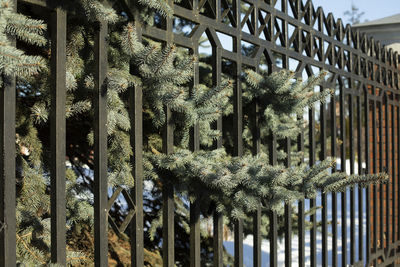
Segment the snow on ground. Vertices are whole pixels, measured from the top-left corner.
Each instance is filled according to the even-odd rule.
[[[244,265],[250,267],[253,263],[253,236],[249,235],[244,240],[243,249],[244,261]],[[338,240],[337,238],[338,256],[338,262],[340,267],[341,261],[341,249],[342,245],[341,240],[341,201],[340,194],[338,194],[337,203],[338,208],[337,213],[338,219],[337,228]],[[356,208],[355,217],[356,249],[356,258],[358,258],[358,231],[359,227],[358,218],[358,190],[355,190],[355,202],[354,204]],[[262,240],[262,266],[269,266],[269,240]],[[278,266],[284,266],[285,252],[284,238],[278,240]],[[298,265],[298,236],[294,235],[292,238],[292,260],[293,266]],[[348,189],[346,193],[347,199],[347,246],[349,249],[350,243],[349,239],[350,237],[350,192]],[[322,261],[322,233],[317,230],[317,266],[320,266]],[[310,255],[311,251],[310,246],[310,232],[306,230],[305,241],[305,250],[306,260],[305,265],[310,266]],[[332,264],[332,227],[331,223],[328,227],[328,253],[329,265]],[[234,255],[234,248],[233,235],[222,243],[231,255]],[[366,224],[366,200],[366,192],[363,188],[363,228],[365,234]],[[328,221],[332,220],[332,195],[328,194],[327,198],[328,208]],[[149,181],[145,181],[144,188],[144,194],[147,194],[147,197],[151,198],[149,194],[153,185]],[[123,207],[127,207],[127,203],[122,194],[115,200]],[[85,174],[92,178],[93,173],[88,167]],[[317,210],[317,221],[321,221],[321,210]],[[317,206],[321,206],[321,196],[317,196]],[[350,163],[348,159],[346,162],[346,170],[350,170]],[[306,211],[309,207],[309,200],[305,200],[305,205]],[[108,194],[111,197],[113,190],[109,187]],[[340,169],[340,158],[337,161],[337,168]],[[364,249],[366,240],[364,235],[363,239]],[[355,163],[355,170],[358,170],[357,163]],[[348,258],[351,256],[348,248]],[[364,258],[366,254],[364,251]]]
[[[244,240],[243,249],[244,261],[244,265],[249,267],[253,265],[253,236],[249,235]],[[342,254],[341,251],[342,246],[341,237],[341,199],[340,194],[338,194],[337,211],[338,220],[337,226],[336,224],[338,237],[337,241],[338,253],[338,262],[340,267]],[[346,194],[347,198],[347,208],[346,212],[347,216],[347,246],[348,260],[350,256],[350,204],[350,190],[347,190]],[[359,238],[358,231],[360,225],[358,219],[358,190],[355,190],[355,218],[356,258],[358,258],[358,249],[359,245],[358,238]],[[269,266],[269,249],[270,245],[269,240],[262,240],[262,266]],[[292,262],[293,266],[298,266],[298,236],[294,235],[291,240],[292,244]],[[284,266],[285,250],[284,238],[278,239],[278,266]],[[321,266],[322,262],[322,233],[317,230],[317,266]],[[306,260],[305,265],[310,266],[310,256],[311,252],[310,239],[310,232],[306,230],[305,241],[305,250]],[[332,225],[328,225],[328,253],[329,265],[332,265],[332,246],[333,242],[332,235]],[[366,190],[363,188],[363,220],[362,224],[364,230],[363,243],[364,250],[366,241],[365,235],[366,223]],[[224,246],[230,255],[234,255],[234,248],[233,235],[227,240],[223,242]],[[331,221],[332,217],[332,195],[328,194],[327,198],[328,206],[328,221]],[[317,210],[317,222],[322,220],[321,210]],[[317,198],[317,206],[321,205],[321,197],[320,194]],[[305,200],[305,205],[306,211],[309,207],[309,201]],[[346,169],[350,170],[350,163],[346,161]],[[340,160],[338,160],[338,164],[340,164]],[[354,168],[357,169],[357,164]],[[366,255],[365,251],[364,256]]]

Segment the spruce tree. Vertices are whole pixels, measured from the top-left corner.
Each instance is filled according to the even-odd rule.
[[[77,16],[68,20],[67,53],[67,197],[68,263],[73,264],[90,264],[93,260],[91,237],[93,228],[92,159],[93,138],[91,100],[94,84],[93,79],[94,59],[93,52],[94,36],[93,23],[101,19],[109,23],[109,70],[107,75],[108,97],[108,179],[110,188],[121,186],[127,189],[132,188],[134,179],[131,174],[130,158],[132,154],[129,139],[130,124],[128,115],[127,92],[136,86],[143,88],[144,116],[144,166],[147,188],[144,196],[146,209],[145,220],[150,226],[145,237],[148,265],[154,265],[160,260],[161,188],[167,176],[172,181],[177,194],[175,198],[177,227],[181,236],[188,237],[188,202],[200,198],[202,214],[206,219],[214,206],[229,220],[244,218],[256,208],[261,199],[263,214],[273,209],[282,215],[283,203],[292,203],[297,200],[315,197],[317,192],[338,192],[353,184],[365,185],[386,180],[386,174],[356,176],[330,172],[336,161],[328,159],[312,167],[300,162],[287,169],[283,164],[269,165],[267,147],[263,147],[259,155],[246,154],[240,158],[229,155],[229,149],[212,149],[213,141],[223,134],[211,126],[221,116],[232,116],[232,81],[228,76],[216,87],[201,85],[192,87],[193,63],[199,60],[171,44],[163,45],[148,39],[139,42],[134,28],[121,5],[107,6],[96,0],[59,1],[60,6]],[[15,12],[11,0],[0,0],[0,75],[17,75],[17,125],[17,245],[18,261],[30,266],[49,264],[50,256],[50,219],[48,147],[48,121],[51,92],[49,62],[50,46],[45,37],[46,29],[44,22]],[[297,119],[304,109],[327,98],[330,90],[315,94],[314,88],[322,79],[322,74],[304,82],[294,79],[294,73],[284,71],[263,76],[248,70],[243,94],[245,106],[249,106],[257,98],[260,104],[260,127],[261,137],[265,144],[273,133],[280,140],[296,138],[305,122]],[[172,9],[162,0],[135,2],[143,23],[154,23],[154,14],[172,17]],[[161,153],[161,131],[166,122],[164,109],[171,108],[174,127],[175,153],[167,156]],[[195,152],[189,150],[189,131],[195,125],[199,125],[202,150]],[[203,230],[202,241],[207,250],[203,251],[204,263],[210,263],[212,238]],[[188,261],[188,242],[182,241],[183,245],[177,248],[179,262],[184,267]],[[27,55],[26,51],[13,47],[12,38],[28,44],[27,48],[36,47],[37,55]],[[244,137],[248,143],[252,125],[245,122]],[[124,216],[125,209],[118,206],[110,212],[118,216]],[[282,148],[278,147],[281,160],[287,156]],[[129,70],[131,63],[137,68],[134,75]]]

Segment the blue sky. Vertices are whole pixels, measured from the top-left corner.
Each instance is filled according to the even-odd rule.
[[[315,8],[322,7],[326,15],[331,12],[334,14],[335,19],[342,18],[345,25],[348,23],[348,18],[344,17],[344,12],[351,9],[352,2],[360,11],[365,13],[361,20],[362,23],[366,20],[372,21],[378,19],[397,14],[400,14],[400,0],[312,0]],[[226,45],[225,49],[232,50],[232,40],[226,38],[222,36],[218,36],[223,44]],[[211,54],[211,47],[206,48],[204,47],[200,47],[199,52]],[[301,1],[305,2],[308,0],[303,0]]]
[[[322,6],[324,10],[325,14],[332,12],[335,18],[342,18],[346,24],[348,22],[343,13],[347,10],[350,10],[352,3],[365,13],[362,19],[362,23],[366,18],[370,21],[378,19],[400,13],[400,0],[337,0],[313,0],[314,7]]]

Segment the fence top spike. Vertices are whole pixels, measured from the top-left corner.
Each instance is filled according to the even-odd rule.
[[[375,40],[374,37],[370,37],[369,40],[370,41],[372,46],[376,45],[375,44]]]
[[[343,26],[343,22],[341,18],[338,18],[337,21],[337,26],[341,28],[341,29],[345,28]]]
[[[307,6],[309,6],[313,8],[313,4],[312,0],[307,0],[306,5]]]
[[[366,41],[367,37],[367,34],[365,32],[361,32],[363,33],[360,35],[362,35],[362,39],[365,39]],[[356,30],[359,31],[359,29]]]
[[[388,48],[387,50],[386,46],[382,46],[382,54],[381,52],[383,59],[384,57],[385,61],[387,60],[389,53],[388,52]]]
[[[378,41],[377,39],[376,44],[376,49],[378,49],[379,53],[382,49],[382,45],[379,39]]]
[[[395,68],[398,68],[399,56],[397,51],[395,51],[393,56],[394,58],[394,63],[393,61]]]
[[[390,48],[385,47],[385,57],[386,57],[389,64],[391,67],[393,60],[392,53],[392,49]]]
[[[394,61],[396,65],[398,62],[398,56],[399,56],[397,51],[394,51],[394,56],[393,54],[394,57]]]

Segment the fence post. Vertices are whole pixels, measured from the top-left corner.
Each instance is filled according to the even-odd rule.
[[[305,217],[304,211],[305,213],[305,203],[304,199],[299,201],[298,202],[298,236],[299,234],[298,240],[298,244],[299,250],[298,248],[299,258],[299,267],[301,267],[305,266],[305,225],[304,221]],[[302,129],[297,139],[297,150],[301,152],[304,151],[304,130]],[[301,161],[303,164],[304,160],[304,156],[303,154]],[[301,120],[300,116],[297,120]]]
[[[66,176],[66,166],[65,162],[66,148],[66,109],[65,105],[66,101],[66,33],[67,15],[65,11],[60,8],[56,8],[52,13],[51,22],[51,41],[51,77],[52,81],[50,123],[50,145],[51,155],[50,159],[51,187],[51,262],[66,265]]]
[[[0,114],[0,144],[1,148],[0,157],[0,238],[0,266],[15,266],[16,262],[16,221],[15,176],[15,102],[16,98],[15,85],[15,77],[7,76],[3,76],[4,87],[0,89],[0,101],[1,105]]]
[[[135,85],[134,88],[130,88],[129,95],[129,113],[131,125],[130,134],[130,143],[133,150],[133,154],[130,161],[133,167],[132,171],[132,175],[134,178],[134,188],[131,193],[135,206],[135,211],[136,211],[130,226],[131,240],[130,242],[131,246],[131,263],[133,267],[139,267],[144,265],[144,257],[143,212],[143,132],[142,95],[143,97],[142,89],[139,85]],[[136,21],[136,28],[138,39],[141,40],[141,25]],[[132,75],[135,72],[134,65],[130,64],[130,71]]]
[[[0,266],[16,266],[16,203],[15,194],[16,190],[15,169],[15,116],[16,94],[16,88],[15,77],[3,75],[3,86],[0,90],[0,149]],[[14,10],[17,8],[17,1],[13,0]],[[15,44],[15,40],[13,40],[14,46]]]
[[[277,253],[278,245],[278,226],[277,215],[276,211],[271,210],[269,213],[270,227],[269,231],[270,247],[270,266],[277,267],[278,257]],[[268,145],[269,147],[269,164],[274,165],[278,164],[277,163],[277,140],[276,135],[275,135],[271,133],[270,136],[270,141]]]
[[[95,115],[94,120],[94,223],[95,257],[95,266],[108,266],[108,219],[107,212],[108,197],[107,174],[107,90],[106,79],[108,63],[107,54],[107,44],[106,40],[108,29],[107,23],[103,21],[98,23],[95,35],[95,85],[93,106]]]
[[[215,209],[213,216],[213,243],[214,257],[213,262],[214,266],[219,267],[223,267],[223,218],[222,214]],[[222,51],[221,47],[213,46],[212,50],[213,56],[213,65],[212,69],[213,71],[212,75],[213,81],[213,86],[217,86],[221,83],[222,63]],[[217,128],[222,134],[222,114],[217,121]],[[216,143],[216,148],[222,148],[222,136],[219,136]]]
[[[163,242],[163,267],[170,267],[174,266],[175,262],[175,252],[174,245],[175,241],[174,220],[174,189],[172,184],[167,180],[169,179],[164,179],[162,190],[163,216],[163,228],[162,232]],[[168,155],[173,153],[174,139],[174,126],[171,120],[172,112],[169,107],[165,107],[164,111],[165,113],[165,125],[163,131],[163,153]],[[167,44],[172,44],[174,35],[173,32],[173,18],[167,18],[165,23],[166,31],[166,36]],[[167,0],[167,3],[173,8],[173,0]]]
[[[256,210],[253,215],[253,267],[261,267],[262,262],[261,261],[262,257],[261,246],[262,242],[261,229],[261,218],[262,214],[261,205],[261,201],[260,199]],[[254,128],[253,126],[252,133],[253,140],[252,147],[252,155],[256,155],[260,153],[260,149],[261,143],[259,122],[260,118],[259,117],[260,113],[259,106],[259,101],[256,97],[252,104],[252,117]],[[259,66],[256,66],[256,72],[259,73]]]
[[[200,267],[201,261],[201,247],[200,224],[200,199],[196,199],[193,203],[190,203],[190,267]],[[199,127],[196,123],[191,130],[190,135],[190,149],[193,151],[198,151],[200,148],[200,136]],[[198,50],[198,46],[193,47],[193,56],[197,59],[194,65],[194,74],[193,85],[194,87],[198,86],[199,82],[199,73]]]
[[[232,4],[237,24],[235,25],[237,34],[234,38],[233,45],[233,50],[237,53],[235,54],[236,58],[236,73],[234,74],[235,84],[234,82],[233,97],[234,116],[233,120],[234,152],[234,156],[240,157],[243,155],[242,128],[243,127],[242,120],[242,100],[241,77],[242,68],[241,47],[241,0],[233,0]],[[234,224],[234,262],[235,267],[243,267],[243,219],[237,219]]]

